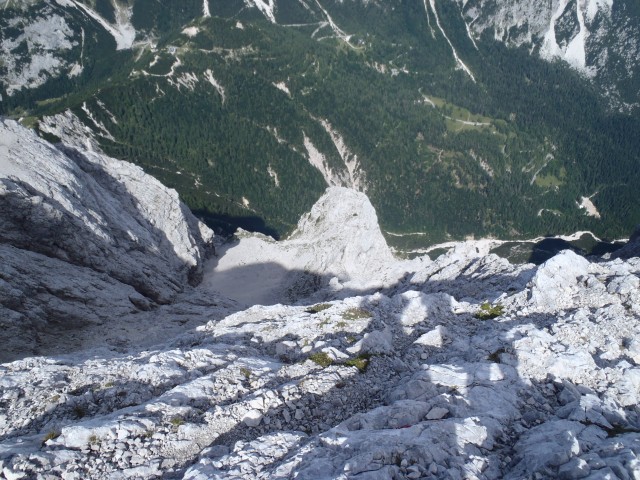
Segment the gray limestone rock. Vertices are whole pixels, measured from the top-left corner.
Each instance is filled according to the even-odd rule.
[[[35,352],[39,336],[62,333],[138,310],[150,310],[154,304],[166,304],[201,278],[203,262],[211,248],[212,232],[198,221],[179,200],[176,192],[168,189],[137,167],[91,151],[82,151],[62,146],[54,147],[13,121],[3,119],[0,123],[0,243],[0,306],[6,326],[0,334],[12,353],[4,352],[0,359],[12,358],[16,352]]]

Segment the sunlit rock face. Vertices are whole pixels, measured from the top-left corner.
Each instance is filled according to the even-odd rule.
[[[330,187],[307,214],[301,218],[296,229],[288,239],[278,242],[264,236],[242,232],[237,235],[236,241],[222,247],[219,259],[211,264],[212,269],[205,282],[210,287],[246,304],[271,304],[285,301],[289,302],[314,295],[319,299],[338,293],[370,291],[390,285],[415,267],[409,262],[399,262],[395,260],[380,230],[375,211],[365,194],[347,188]]]

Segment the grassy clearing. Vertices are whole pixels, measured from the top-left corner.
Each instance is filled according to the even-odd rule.
[[[535,182],[536,185],[542,188],[553,188],[561,186],[565,182],[563,182],[557,177],[553,175],[548,175],[542,176],[540,175],[536,177]]]
[[[59,96],[61,97],[56,97],[43,100],[38,100],[35,102],[38,107],[42,107],[54,104],[60,102],[61,102],[66,98],[63,96]]]
[[[536,185],[542,188],[554,188],[562,186],[567,175],[567,170],[563,167],[561,167],[558,175],[551,174],[545,175],[538,175],[535,180]]]
[[[452,119],[457,120],[478,123],[494,123],[494,118],[483,116],[479,114],[475,114],[464,108],[448,102],[442,98],[426,96],[425,97],[447,116]]]
[[[476,130],[474,131],[484,130],[488,132],[495,133],[494,128],[490,125],[471,123],[464,123],[464,121],[449,118],[445,118],[445,125],[448,131],[458,133],[456,132]]]
[[[495,119],[478,114],[475,114],[464,108],[448,102],[442,98],[427,96],[425,94],[425,99],[434,106],[445,118],[445,124],[448,131],[454,132],[458,132],[466,130],[486,130],[492,133],[498,133],[495,127]]]

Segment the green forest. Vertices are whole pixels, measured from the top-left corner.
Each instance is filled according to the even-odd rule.
[[[286,12],[300,27],[275,26],[254,10],[237,9],[233,2],[217,2],[216,16],[189,21],[199,31],[194,37],[181,33],[197,7],[188,2],[180,12],[162,11],[146,25],[160,35],[155,49],[116,52],[109,37],[96,35],[85,50],[88,65],[79,78],[51,80],[42,87],[3,96],[2,114],[27,119],[36,127],[38,118],[71,109],[84,123],[98,131],[86,110],[109,131],[110,137],[95,135],[106,154],[138,164],[169,186],[177,189],[185,202],[212,225],[230,230],[238,225],[280,237],[292,232],[299,217],[320,197],[327,185],[321,173],[309,163],[308,141],[322,154],[327,167],[338,174],[347,172],[340,153],[323,124],[329,124],[356,157],[367,193],[378,212],[382,230],[399,234],[422,231],[427,235],[403,237],[402,247],[416,247],[445,240],[489,236],[514,239],[587,230],[606,238],[625,237],[640,220],[640,176],[633,174],[640,161],[639,117],[612,111],[591,84],[564,64],[542,61],[523,49],[509,49],[487,37],[472,44],[454,4],[444,4],[439,14],[458,53],[474,75],[475,81],[457,66],[445,38],[432,34],[422,3],[405,0],[394,11],[331,2],[335,21],[351,34],[348,41],[335,37],[327,26],[302,26],[306,14],[295,1]],[[602,218],[591,217],[578,207],[581,197],[591,197]]]

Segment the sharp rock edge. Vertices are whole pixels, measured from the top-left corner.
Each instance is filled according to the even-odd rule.
[[[62,226],[69,221],[86,244],[102,246],[130,231],[154,245],[138,256],[135,249],[108,251],[109,258],[126,266],[130,254],[154,272],[147,277],[160,283],[171,276],[185,291],[153,311],[156,325],[191,318],[201,325],[151,346],[131,343],[126,348],[97,348],[24,358],[0,366],[0,470],[5,478],[182,478],[186,479],[327,478],[407,479],[634,478],[640,470],[640,422],[637,409],[640,393],[640,258],[589,261],[566,250],[542,265],[516,265],[489,253],[483,242],[462,242],[436,260],[394,261],[379,234],[373,209],[363,194],[332,187],[299,224],[297,234],[261,258],[271,240],[245,233],[205,269],[205,281],[187,291],[185,276],[172,273],[187,260],[157,216],[154,229],[141,213],[145,197],[135,196],[128,182],[143,175],[133,167],[99,155],[50,147],[9,121],[2,124],[3,197],[15,199],[13,211],[2,211],[3,256],[0,289],[4,320],[32,312],[46,319],[53,307],[73,303],[84,287],[101,302],[78,312],[78,321],[109,306],[115,326],[117,316],[128,319],[128,333],[141,342],[152,330],[143,313],[126,313],[118,302],[135,290],[106,271],[98,273],[91,262],[81,265],[65,247],[70,245]],[[286,305],[287,288],[269,291],[269,304],[244,308],[217,295],[210,279],[246,268],[254,277],[265,262],[287,271],[318,275],[321,279]],[[245,250],[244,262],[224,270],[222,260],[256,237],[260,242]],[[171,211],[152,209],[149,214],[190,217],[174,203]],[[164,199],[173,196],[147,177],[148,189]],[[46,242],[51,230],[47,218],[62,232],[57,243]],[[202,247],[195,241],[191,258],[200,265]],[[245,283],[244,288],[263,296],[260,285]],[[308,303],[303,296],[324,296],[323,303]],[[134,214],[125,204],[136,205],[138,226],[130,221]],[[157,230],[165,232],[166,241],[157,241]],[[304,262],[290,260],[301,252]],[[157,262],[167,254],[172,261]],[[110,183],[119,174],[123,182]]]

